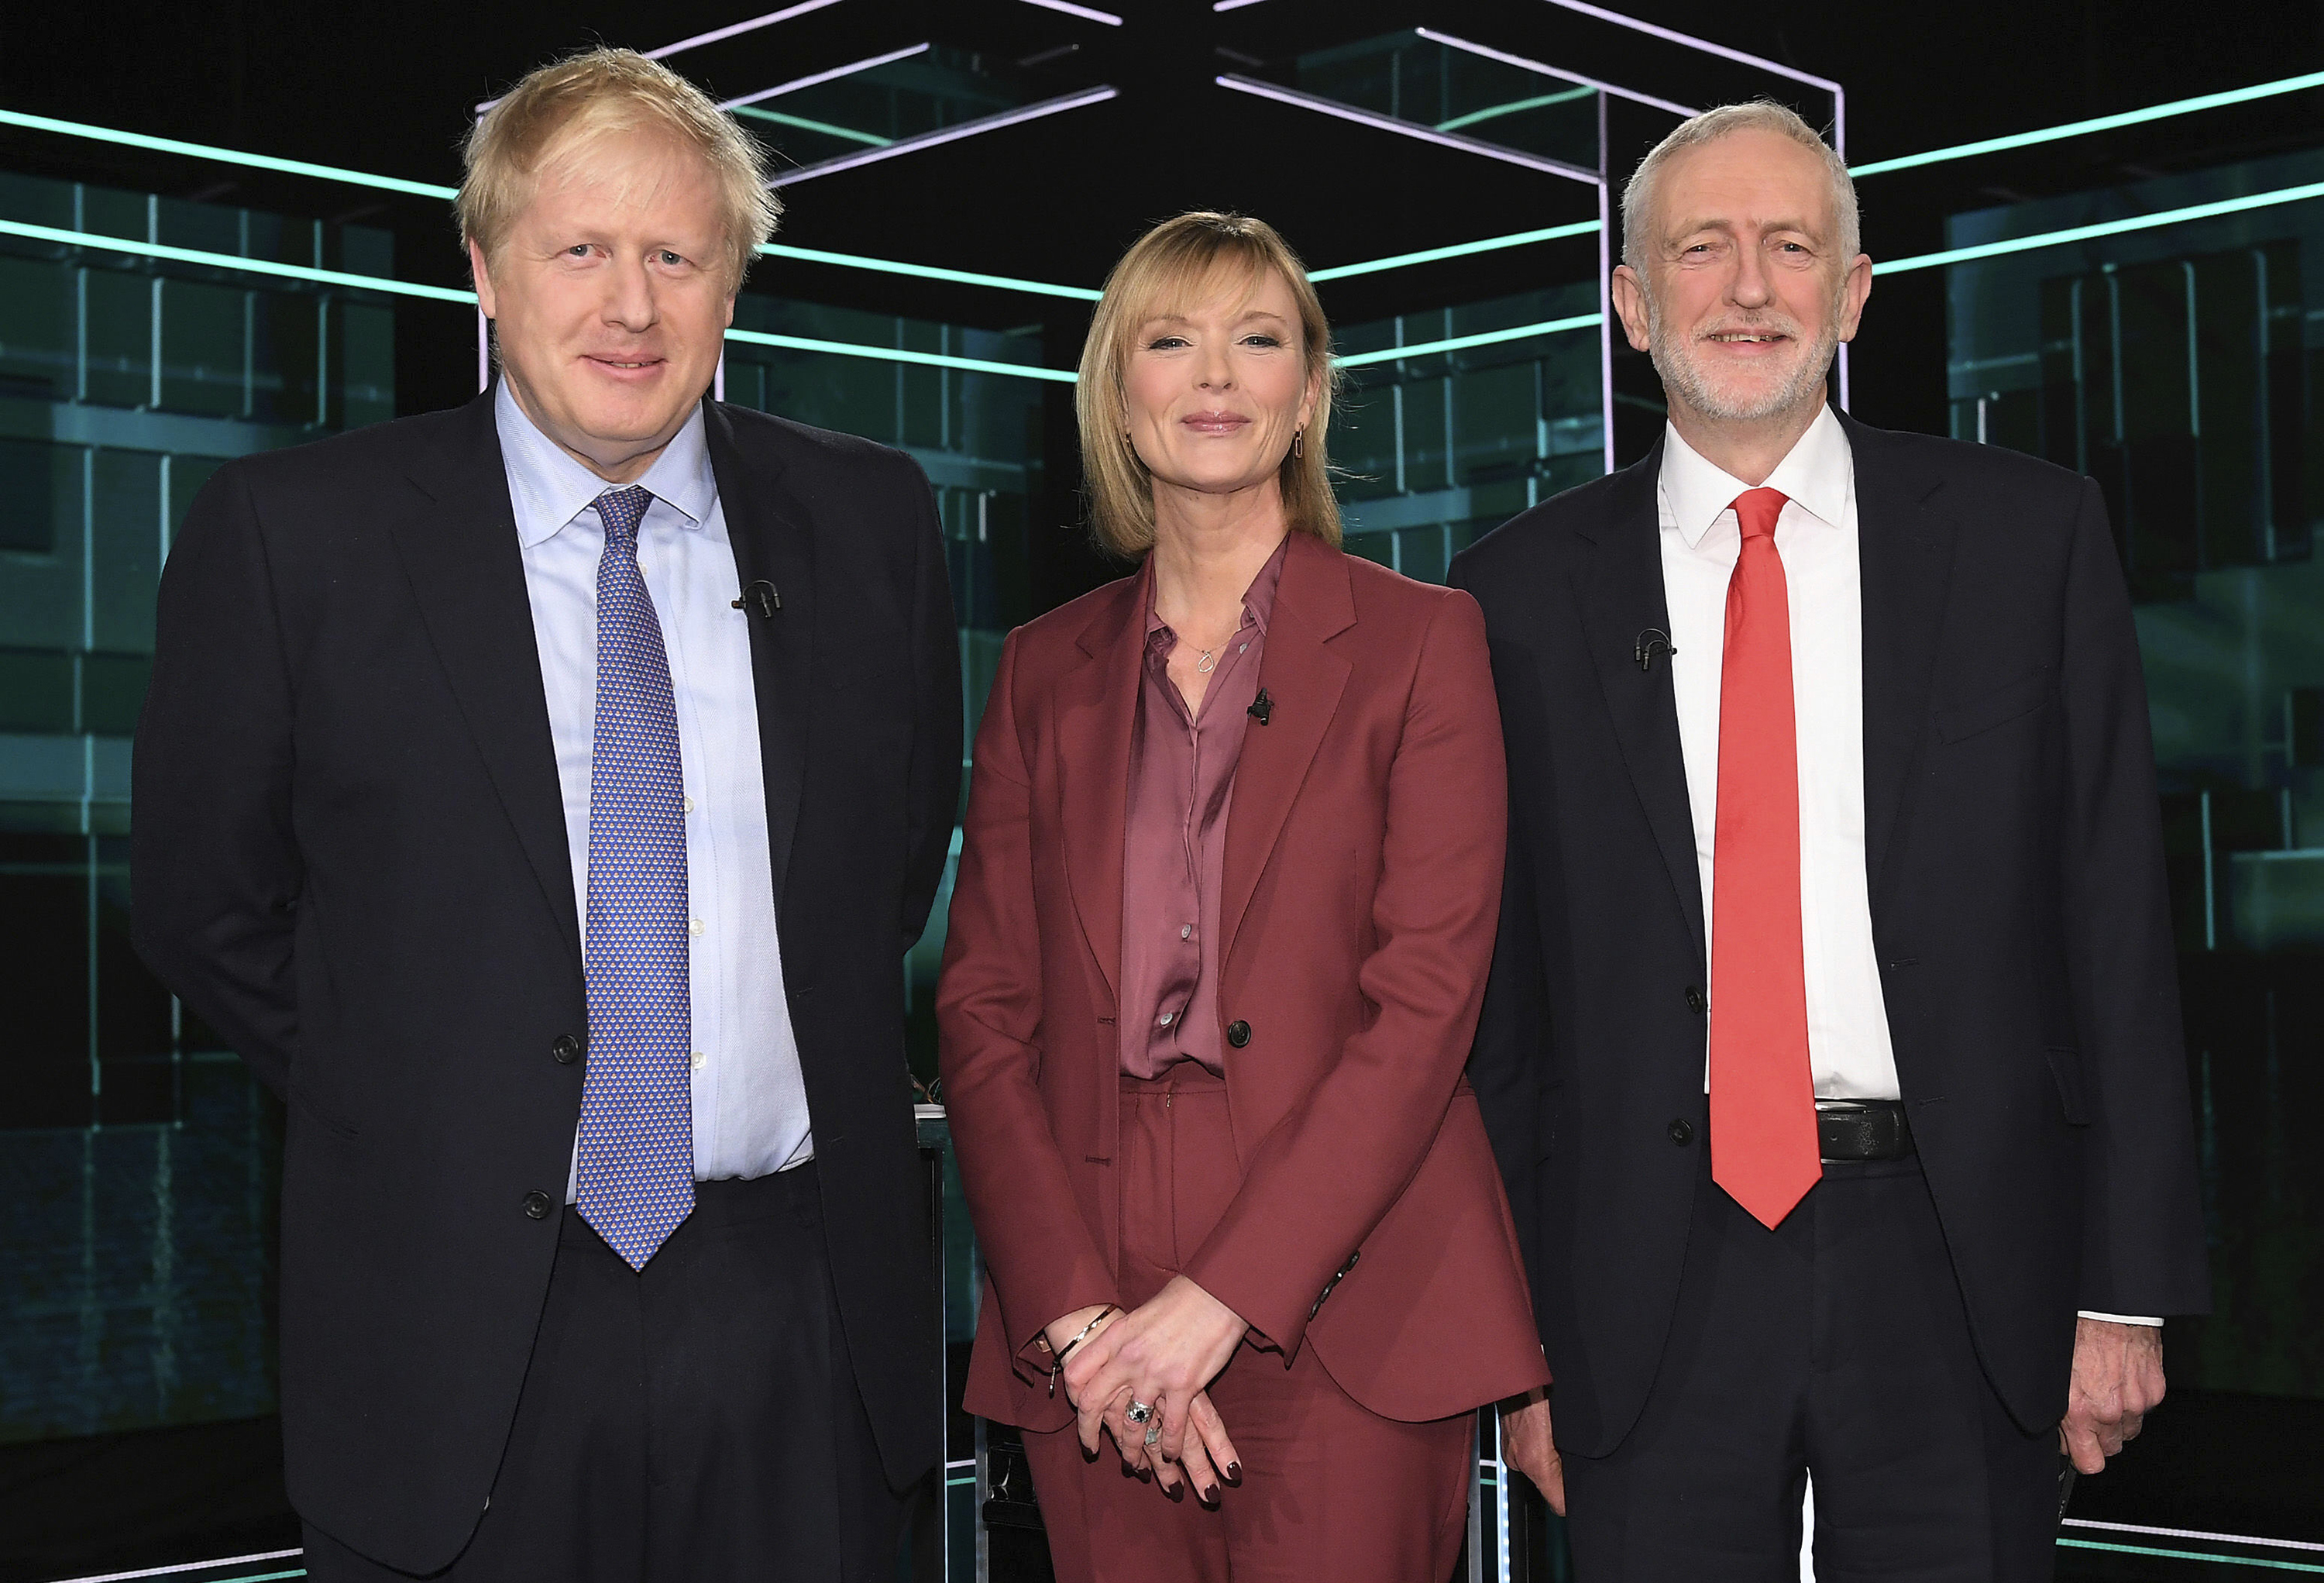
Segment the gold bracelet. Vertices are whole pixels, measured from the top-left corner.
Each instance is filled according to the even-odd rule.
[[[1107,1304],[1070,1340],[1056,1351],[1050,1375],[1047,1395],[1053,1399],[1064,1367],[1066,1356],[1074,1347],[1086,1339],[1096,1326],[1117,1310],[1114,1305]]]

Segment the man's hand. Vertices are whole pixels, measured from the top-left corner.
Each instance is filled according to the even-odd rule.
[[[1552,1437],[1552,1421],[1547,1390],[1536,1387],[1514,1406],[1504,1405],[1500,1412],[1502,1460],[1523,1472],[1540,1490],[1553,1511],[1563,1517],[1566,1508],[1562,1463]]]
[[[2077,1325],[2068,1408],[2060,1428],[2060,1445],[2080,1474],[2093,1475],[2102,1472],[2107,1460],[2140,1432],[2144,1416],[2164,1398],[2165,1384],[2159,1328],[2080,1318]]]
[[[1181,1273],[1148,1301],[1107,1325],[1074,1350],[1065,1367],[1065,1382],[1077,1411],[1080,1439],[1086,1452],[1096,1454],[1101,1429],[1111,1433],[1128,1467],[1150,1466],[1165,1491],[1176,1491],[1181,1481],[1177,1463],[1203,1464],[1194,1489],[1205,1500],[1216,1500],[1220,1478],[1238,1477],[1239,1467],[1214,1411],[1194,1412],[1196,1400],[1231,1358],[1248,1327],[1240,1317]],[[1144,1429],[1128,1423],[1123,1413],[1132,1399],[1154,1405],[1162,1430],[1153,1455],[1145,1455]]]

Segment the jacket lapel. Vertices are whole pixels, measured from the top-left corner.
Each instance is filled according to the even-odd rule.
[[[1150,557],[1145,569],[1115,584],[1100,599],[1076,641],[1084,661],[1059,680],[1056,720],[1067,881],[1087,943],[1111,993],[1118,999],[1130,747],[1138,710],[1146,610],[1151,598]]]
[[[748,620],[769,837],[771,880],[779,917],[800,810],[807,755],[815,622],[818,606],[813,519],[804,505],[784,486],[782,458],[770,446],[739,447],[731,418],[721,403],[706,402],[706,437],[736,569],[736,592],[761,579],[774,585],[780,606]]]
[[[1842,418],[1851,449],[1857,488],[1862,609],[1865,801],[1868,881],[1876,900],[1883,865],[1900,819],[1914,763],[1927,738],[1931,689],[1949,590],[1957,527],[1932,504],[1941,481],[1916,473],[1888,435]]]
[[[1293,532],[1266,638],[1260,680],[1275,706],[1268,723],[1248,727],[1236,771],[1228,821],[1221,913],[1225,958],[1232,952],[1240,924],[1296,796],[1335,713],[1351,671],[1350,662],[1326,647],[1329,640],[1356,624],[1345,555],[1308,534]]]
[[[581,939],[557,765],[517,532],[494,419],[494,393],[488,389],[453,418],[437,444],[416,459],[408,471],[411,481],[436,503],[436,511],[395,513],[393,534],[427,631],[496,792],[577,963]]]
[[[1652,629],[1667,634],[1670,625],[1663,576],[1656,494],[1663,449],[1660,440],[1645,458],[1617,475],[1610,483],[1609,520],[1582,528],[1596,543],[1582,607],[1588,648],[1632,782],[1661,853],[1679,905],[1696,944],[1699,964],[1707,960],[1702,889],[1671,666],[1665,659],[1642,671],[1637,660],[1639,634]]]

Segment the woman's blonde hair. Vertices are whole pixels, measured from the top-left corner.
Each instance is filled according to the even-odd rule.
[[[1297,306],[1306,379],[1318,392],[1315,407],[1299,442],[1283,459],[1277,475],[1289,526],[1337,547],[1342,535],[1339,510],[1331,485],[1325,441],[1336,375],[1327,320],[1302,263],[1275,229],[1259,219],[1204,210],[1181,215],[1154,227],[1130,247],[1111,272],[1093,315],[1081,360],[1075,403],[1093,536],[1102,549],[1120,559],[1135,559],[1151,549],[1156,536],[1152,477],[1126,433],[1125,369],[1139,328],[1157,316],[1185,310],[1212,289],[1251,291],[1271,272],[1283,279]]]
[[[463,244],[478,244],[489,264],[549,166],[597,140],[650,125],[668,132],[700,153],[712,168],[720,187],[729,285],[738,289],[758,248],[772,236],[781,211],[780,200],[767,185],[767,162],[758,144],[696,86],[665,66],[634,51],[600,47],[571,55],[531,71],[491,107],[473,128],[464,145],[464,178],[455,204]]]

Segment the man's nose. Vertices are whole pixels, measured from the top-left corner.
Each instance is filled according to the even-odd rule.
[[[1727,296],[1736,306],[1750,309],[1762,307],[1774,299],[1771,276],[1763,251],[1756,245],[1739,247],[1736,250],[1737,264],[1730,276]]]
[[[617,260],[610,274],[610,287],[604,310],[607,320],[631,331],[650,328],[659,319],[652,280],[642,256]]]

